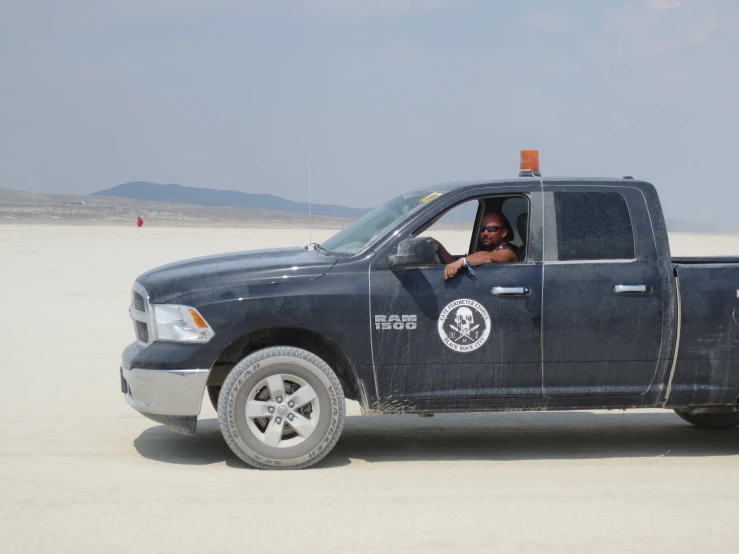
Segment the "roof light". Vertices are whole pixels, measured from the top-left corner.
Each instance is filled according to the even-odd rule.
[[[541,176],[539,169],[539,154],[538,150],[521,150],[520,155],[520,169],[519,176],[523,177],[526,176]]]

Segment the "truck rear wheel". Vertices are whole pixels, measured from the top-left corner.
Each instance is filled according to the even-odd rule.
[[[233,368],[222,386],[217,409],[222,433],[231,450],[247,464],[260,469],[302,469],[315,464],[328,454],[337,442],[343,428],[345,415],[345,399],[337,376],[324,361],[308,351],[297,348],[277,346],[257,351],[246,357]]]
[[[739,412],[709,413],[692,413],[683,410],[675,409],[676,414],[684,420],[700,428],[715,429],[730,429],[739,425]]]

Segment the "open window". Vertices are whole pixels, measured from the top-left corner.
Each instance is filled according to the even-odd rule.
[[[526,254],[528,237],[529,221],[529,199],[525,196],[508,196],[506,197],[496,197],[488,198],[483,200],[484,208],[480,211],[479,218],[481,219],[483,213],[490,212],[499,212],[503,214],[509,225],[507,240],[513,246],[518,258],[519,262],[526,261]],[[473,237],[473,252],[478,250],[479,235],[477,232]],[[476,229],[479,224],[479,219],[476,223]]]
[[[477,199],[471,199],[456,205],[445,212],[439,217],[413,236],[426,237],[432,237],[443,244],[450,253],[456,256],[463,256],[468,254],[473,246],[474,237],[472,231],[478,219],[482,202]]]
[[[454,206],[417,231],[413,236],[432,237],[444,245],[448,252],[456,256],[462,256],[481,250],[479,228],[483,215],[490,211],[503,213],[508,223],[507,241],[513,246],[519,262],[526,260],[527,240],[528,236],[530,203],[526,196],[515,195],[469,199]]]

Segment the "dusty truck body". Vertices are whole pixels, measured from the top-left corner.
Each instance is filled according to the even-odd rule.
[[[729,428],[739,423],[739,258],[671,258],[667,232],[658,196],[652,184],[632,179],[542,178],[534,174],[514,179],[464,184],[406,193],[370,213],[319,246],[236,253],[184,261],[149,271],[135,280],[130,311],[138,339],[124,350],[120,378],[126,399],[139,412],[178,431],[193,434],[206,391],[217,410],[224,438],[239,458],[259,468],[302,468],[321,460],[336,443],[343,427],[345,398],[357,400],[366,414],[617,408],[671,408],[696,426]],[[468,214],[469,244],[457,254],[477,251],[479,221],[487,210],[505,214],[518,263],[481,265],[446,281],[430,235],[452,210]]]

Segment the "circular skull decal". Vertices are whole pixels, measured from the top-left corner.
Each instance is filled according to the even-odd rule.
[[[438,322],[438,331],[442,340],[447,347],[458,352],[468,352],[476,350],[486,342],[490,333],[490,318],[488,313],[482,305],[472,299],[458,299],[448,304],[441,312]]]

